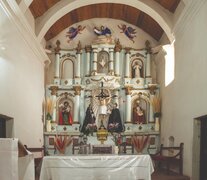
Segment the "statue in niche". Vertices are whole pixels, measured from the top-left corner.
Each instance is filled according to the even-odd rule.
[[[91,132],[93,132],[97,130],[96,122],[96,118],[92,108],[92,106],[93,105],[89,104],[88,108],[87,108],[85,117],[82,128],[81,127],[81,132],[82,132],[87,135]]]
[[[64,101],[63,104],[62,103],[59,107],[59,125],[72,125],[73,123],[72,115],[71,114],[71,107],[68,101]]]
[[[134,78],[138,78],[142,77],[141,73],[142,75],[141,71],[142,73],[142,62],[139,60],[137,60],[133,62],[132,67],[132,77]]]
[[[109,56],[107,52],[105,51],[101,51],[100,53],[99,51],[98,58],[98,65],[97,72],[99,73],[103,73],[107,74],[108,72],[108,64]]]
[[[114,103],[114,106],[112,110],[110,116],[109,114],[108,127],[108,131],[111,132],[115,132],[119,133],[123,131],[123,127],[121,119],[120,112],[118,108],[118,104],[116,103]]]
[[[144,111],[140,105],[140,104],[139,100],[136,106],[136,107],[133,108],[133,123],[136,124],[146,124],[145,112]]]

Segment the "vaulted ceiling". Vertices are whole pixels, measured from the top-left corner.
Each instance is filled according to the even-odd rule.
[[[156,21],[152,17],[140,10],[136,8],[127,5],[114,3],[103,3],[99,4],[94,4],[81,7],[73,10],[69,12],[56,21],[50,28],[45,35],[45,40],[49,40],[54,37],[58,34],[64,29],[74,24],[88,19],[95,18],[107,18],[123,20],[140,28],[146,32],[158,41],[159,41],[162,36],[164,31]],[[61,0],[33,0],[29,8],[33,15],[35,19],[42,16],[46,12],[57,3]],[[181,0],[151,0],[156,2],[169,12],[173,14]]]

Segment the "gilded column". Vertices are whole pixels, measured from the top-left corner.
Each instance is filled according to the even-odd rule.
[[[120,57],[120,52],[122,48],[122,47],[119,40],[117,40],[115,47],[114,51],[115,49],[115,76],[120,76],[120,70],[119,72],[120,63],[119,65]]]
[[[76,54],[77,54],[76,66],[75,71],[75,78],[80,78],[80,66],[81,52],[81,45],[80,40],[79,42],[76,49],[77,50]]]
[[[125,67],[126,65],[125,70],[125,78],[129,78],[130,76],[130,48],[127,48],[125,49],[126,53],[125,51],[126,58]]]
[[[109,51],[109,74],[113,75],[114,73],[114,59],[113,55],[114,51],[114,48],[110,48]]]
[[[91,46],[87,46],[85,47],[86,55],[86,64],[85,65],[86,69],[85,76],[90,76],[90,60]]]
[[[96,48],[94,48],[93,51],[93,67],[92,65],[93,68],[91,74],[94,75],[97,73],[97,52],[98,52]]]
[[[130,86],[125,86],[126,100],[126,111],[125,116],[126,114],[125,119],[125,123],[132,123],[131,118],[131,91],[132,87]]]
[[[60,77],[60,50],[61,50],[60,46],[60,42],[58,39],[56,42],[57,47],[56,45],[55,52],[55,58],[56,56],[55,65],[55,74],[54,78],[57,79],[61,78]]]
[[[74,112],[74,116],[73,123],[75,124],[79,124],[79,120],[80,108],[80,98],[81,90],[81,86],[74,86],[73,88],[75,92],[75,97]]]

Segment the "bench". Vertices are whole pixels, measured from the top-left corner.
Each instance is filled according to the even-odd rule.
[[[172,166],[176,167],[174,166],[178,167],[180,176],[181,175],[183,175],[183,151],[184,143],[180,143],[180,146],[176,147],[164,147],[163,144],[161,144],[159,152],[150,156],[157,166],[155,168],[158,166],[158,168],[161,168],[162,164],[165,164],[167,169],[167,173],[169,174],[170,173],[170,169]]]

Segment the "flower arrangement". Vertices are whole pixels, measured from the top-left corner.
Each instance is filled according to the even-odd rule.
[[[154,96],[151,102],[153,108],[154,118],[162,116],[161,115],[161,100],[159,96]]]
[[[119,125],[119,123],[110,123],[108,127],[109,131],[111,132],[115,132],[117,129]]]
[[[148,143],[150,139],[149,136],[150,135],[145,135],[139,136],[135,135],[133,136],[132,137],[132,143],[134,146],[137,152],[137,153],[141,153]]]
[[[119,133],[114,134],[112,133],[113,138],[112,139],[114,142],[116,146],[120,146],[122,143],[123,142],[121,134]]]
[[[92,135],[94,131],[95,133],[97,130],[97,128],[96,123],[92,123],[94,124],[88,124],[86,127],[86,134],[91,133]]]
[[[52,115],[54,107],[54,102],[51,98],[47,98],[46,101],[46,119],[48,120],[52,120]]]
[[[73,139],[72,138],[71,136],[63,136],[59,135],[61,136],[56,135],[54,143],[54,145],[60,153],[61,154],[65,154],[66,147],[70,145],[71,144]]]

